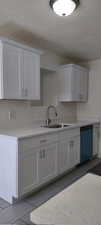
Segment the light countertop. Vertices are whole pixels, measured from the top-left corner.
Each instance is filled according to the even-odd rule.
[[[18,138],[18,139],[20,138],[24,138],[34,136],[40,135],[47,134],[55,132],[59,132],[65,130],[71,129],[84,126],[94,124],[99,123],[99,121],[78,121],[74,123],[69,124],[71,125],[70,126],[62,128],[51,128],[37,127],[33,127],[35,126],[31,127],[24,128],[14,129],[0,129],[0,135],[8,136]]]

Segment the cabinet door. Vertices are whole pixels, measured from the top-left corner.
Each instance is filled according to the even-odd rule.
[[[80,99],[80,81],[81,83],[80,73],[78,69],[78,68],[73,67],[72,69],[71,76],[71,94],[72,98],[71,96],[73,102],[73,99],[75,101],[79,101]]]
[[[79,97],[80,101],[85,101],[83,102],[87,101],[88,95],[88,71],[85,69],[80,69],[79,72],[80,85],[80,89],[78,90],[80,90]]]
[[[32,153],[28,154],[27,154],[20,156],[19,163],[19,167],[18,169],[19,173],[18,175],[19,179],[18,183],[19,187],[18,189],[19,189],[18,193],[19,193],[18,195],[20,196],[27,193],[28,192],[29,192],[35,188],[38,181],[37,172],[37,150],[33,149],[32,148]],[[28,149],[28,151],[31,151],[31,149]]]
[[[44,183],[55,177],[57,174],[57,144],[54,143],[54,144],[47,145],[40,148],[40,150],[38,158],[38,175],[39,183]]]
[[[88,93],[88,71],[84,68],[79,68],[75,67],[72,69],[71,78],[71,86],[72,100],[77,101],[84,102],[82,101],[87,101]]]
[[[69,140],[69,152],[70,164],[70,168],[74,167],[75,166],[80,163],[80,137],[74,137],[76,138],[71,138],[73,139]]]
[[[68,164],[70,164],[69,159],[69,144],[67,139],[65,140],[61,140],[60,144],[59,142],[58,155],[58,172],[61,173],[66,172],[64,171],[68,170],[70,165]]]
[[[22,86],[24,91],[24,95],[22,96],[26,99],[33,100],[39,100],[40,98],[40,56],[31,52],[25,51],[24,49],[23,54],[23,66],[22,64],[23,70],[23,75]]]
[[[58,83],[59,81],[59,97],[60,101],[67,102],[71,101],[76,102],[82,102],[87,101],[88,95],[88,70],[85,68],[81,67],[77,65],[69,65],[65,67],[60,69],[59,74]]]
[[[20,96],[21,92],[21,85],[20,68],[20,61],[21,53],[20,48],[18,48],[8,44],[4,44],[3,47],[3,98],[10,99],[18,99],[22,96]]]
[[[64,101],[66,100],[70,101],[72,97],[71,96],[71,69],[66,70],[68,69],[67,68],[63,68],[59,70],[58,73],[58,93],[60,101]]]

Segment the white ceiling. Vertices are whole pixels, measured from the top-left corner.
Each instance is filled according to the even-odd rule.
[[[48,48],[57,52],[62,55],[84,60],[101,58],[101,0],[80,0],[81,4],[79,8],[72,15],[68,17],[62,18],[58,16],[53,13],[49,6],[49,0],[0,0],[0,35],[12,37],[17,40],[21,40],[29,43],[33,45],[37,45],[39,47]]]

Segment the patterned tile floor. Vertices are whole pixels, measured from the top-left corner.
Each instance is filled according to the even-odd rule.
[[[11,205],[7,202],[0,198],[0,223],[1,225],[6,224],[12,225],[10,224],[17,225],[32,225],[31,221],[30,220],[30,212],[34,209],[39,206],[46,201],[70,185],[78,179],[87,173],[88,171],[101,162],[101,159],[95,159],[85,164],[74,169],[73,171],[59,179],[53,183],[50,184],[46,187],[45,187],[38,192],[13,205]]]

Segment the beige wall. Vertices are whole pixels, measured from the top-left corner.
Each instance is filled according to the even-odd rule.
[[[56,53],[45,50],[45,53],[43,50],[43,54],[41,56],[41,66],[46,67],[53,67],[57,65],[62,64],[68,63],[71,61],[69,59],[62,57],[61,57],[58,55]]]
[[[48,74],[43,74],[43,100],[44,98],[43,104],[46,106],[50,104],[54,104],[58,109],[59,115],[60,119],[64,122],[74,122],[76,119],[76,104],[74,103],[61,103],[58,101],[59,97],[59,88],[58,77],[58,73],[46,73]]]
[[[89,75],[89,89],[88,98],[88,102],[84,104],[85,103],[81,103],[77,104],[77,117],[79,120],[86,119],[99,119],[101,122],[101,60],[95,60],[97,61],[92,61],[87,63],[87,66],[88,64],[90,70]],[[101,154],[101,136],[100,138],[100,156]]]

